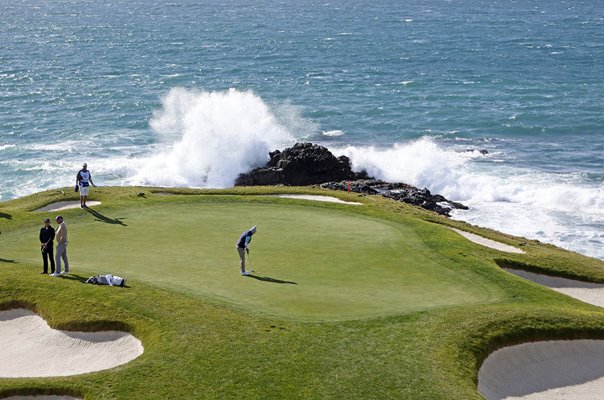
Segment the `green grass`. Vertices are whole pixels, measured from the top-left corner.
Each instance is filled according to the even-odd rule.
[[[0,307],[24,306],[36,310],[55,328],[88,330],[121,327],[141,338],[146,353],[129,364],[105,371],[74,377],[46,379],[0,379],[0,395],[20,393],[69,393],[91,399],[141,398],[276,399],[479,399],[474,382],[480,363],[491,350],[510,343],[547,338],[604,337],[604,311],[524,281],[501,270],[496,263],[505,260],[554,273],[562,270],[586,280],[598,281],[604,274],[604,263],[547,245],[476,228],[378,197],[363,197],[314,189],[312,188],[241,188],[218,191],[172,189],[179,195],[161,196],[150,193],[168,189],[130,188],[99,188],[92,197],[103,202],[95,215],[79,209],[61,212],[69,226],[69,254],[74,274],[71,279],[42,277],[37,240],[42,218],[56,214],[32,212],[40,206],[70,197],[53,190],[0,204]],[[510,256],[475,244],[448,230],[448,224],[511,244],[523,243],[527,254]],[[235,242],[241,232],[254,224],[259,228],[252,242],[252,263],[258,279],[240,277]],[[286,192],[327,194],[365,203],[361,207],[260,196]],[[130,287],[121,289],[82,284],[81,279],[103,272],[126,276]]]

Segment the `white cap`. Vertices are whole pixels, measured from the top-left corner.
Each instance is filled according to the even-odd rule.
[[[257,227],[255,226],[253,226],[250,230],[251,233],[254,234],[256,233]]]

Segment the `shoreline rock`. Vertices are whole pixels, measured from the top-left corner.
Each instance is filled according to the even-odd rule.
[[[349,184],[351,192],[366,194],[379,194],[388,198],[417,206],[449,217],[451,209],[469,209],[461,203],[453,202],[438,194],[433,194],[426,188],[422,189],[403,183],[392,183],[379,180],[369,177],[366,171],[356,172],[352,171],[349,158],[345,156],[336,157],[325,147],[310,143],[296,143],[295,145],[282,151],[276,150],[269,153],[270,159],[266,165],[240,175],[235,182],[235,186],[252,186],[275,185],[300,186],[318,185],[323,188],[335,190],[348,190]]]
[[[339,180],[369,178],[366,173],[356,173],[351,170],[349,158],[345,156],[335,157],[326,147],[310,143],[296,143],[295,145],[282,151],[276,150],[269,153],[270,160],[264,167],[260,167],[239,176],[235,182],[235,186],[273,185],[280,184],[292,186],[304,186]]]
[[[353,181],[328,182],[318,185],[322,188],[347,191],[350,184],[350,192],[366,194],[378,194],[391,199],[423,208],[437,213],[441,215],[450,216],[451,209],[460,209],[467,210],[468,207],[460,203],[451,201],[438,194],[432,194],[427,188],[421,189],[414,186],[403,183],[394,183],[373,179],[366,179]]]

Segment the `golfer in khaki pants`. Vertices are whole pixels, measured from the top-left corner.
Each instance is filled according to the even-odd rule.
[[[61,258],[64,262],[65,266],[65,271],[62,273],[69,273],[69,266],[66,249],[67,245],[67,228],[63,220],[62,216],[57,216],[55,219],[58,225],[55,235],[55,239],[57,243],[55,250],[56,252],[55,256],[56,260],[56,268],[55,273],[51,274],[51,276],[58,276],[62,274],[61,269]]]
[[[253,226],[251,229],[242,233],[236,246],[240,257],[240,263],[241,275],[245,276],[249,276],[250,272],[245,270],[245,255],[246,251],[249,255],[249,247],[252,237],[256,232],[256,226]]]

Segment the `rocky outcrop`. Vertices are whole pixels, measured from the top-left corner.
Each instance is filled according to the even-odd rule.
[[[390,183],[370,178],[365,171],[359,172],[352,171],[349,158],[345,156],[336,157],[325,147],[310,143],[298,143],[293,146],[282,151],[276,150],[270,153],[270,161],[263,167],[257,168],[248,173],[241,174],[236,181],[235,186],[278,185],[303,186],[318,184],[322,187],[335,190],[347,190],[350,184],[350,191],[365,194],[378,194],[392,199],[424,208],[442,215],[448,215],[452,209],[468,209],[462,204],[450,201],[438,194],[434,195],[426,188],[422,189],[403,183]]]
[[[367,194],[378,194],[391,199],[414,205],[435,212],[439,214],[449,216],[451,209],[468,209],[468,207],[460,203],[454,202],[447,199],[443,196],[438,194],[433,194],[426,188],[422,189],[403,183],[391,183],[379,180],[371,179],[366,180],[330,182],[319,185],[323,188],[335,190],[348,190],[349,185],[352,192]]]
[[[282,151],[276,150],[270,153],[270,160],[266,166],[257,168],[246,174],[241,174],[235,182],[235,186],[273,185],[280,184],[295,186],[301,186],[324,183],[330,181],[363,179],[368,177],[366,173],[355,173],[351,170],[350,161],[346,156],[335,157],[328,149],[322,146],[310,143],[297,143],[292,147]]]

